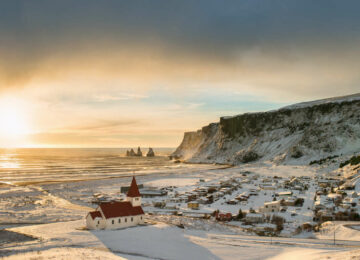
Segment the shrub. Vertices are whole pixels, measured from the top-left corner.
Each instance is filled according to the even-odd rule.
[[[259,157],[260,156],[256,153],[252,151],[248,151],[250,152],[245,153],[242,158],[241,161],[244,163],[246,163],[254,161],[258,159]]]
[[[358,156],[354,156],[352,157],[348,160],[344,162],[340,163],[339,167],[341,168],[349,164],[351,165],[355,165],[360,163],[360,155]]]
[[[291,150],[291,157],[296,159],[301,157],[303,156],[303,152],[298,148],[300,147],[293,147]]]

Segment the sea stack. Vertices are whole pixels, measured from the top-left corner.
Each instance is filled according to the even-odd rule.
[[[149,148],[149,151],[148,151],[146,156],[149,157],[154,157],[155,155],[155,154],[152,148]]]
[[[129,152],[129,150],[126,151],[126,156],[129,157],[142,157],[142,152],[139,146],[136,153],[135,152],[132,148]]]
[[[136,156],[142,157],[142,152],[139,146],[137,152]]]

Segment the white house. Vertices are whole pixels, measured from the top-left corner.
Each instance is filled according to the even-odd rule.
[[[127,194],[126,200],[121,202],[104,202],[99,204],[95,211],[89,212],[86,218],[86,225],[88,229],[116,229],[133,226],[144,223],[144,212],[141,206],[141,196],[136,182],[135,177],[133,177],[130,188]]]
[[[264,216],[263,214],[255,213],[247,213],[245,219],[246,222],[253,223],[262,223],[264,220]]]
[[[268,213],[279,212],[280,210],[280,201],[273,201],[271,202],[266,202],[265,201],[264,206],[263,206],[259,208],[259,212],[264,213]]]

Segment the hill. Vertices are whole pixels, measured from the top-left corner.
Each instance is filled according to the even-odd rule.
[[[229,117],[221,117],[219,123],[212,123],[197,131],[185,133],[182,143],[172,155],[192,163],[216,163],[237,165],[243,163],[258,161],[272,161],[279,164],[307,164],[312,161],[337,156],[345,156],[360,152],[360,93],[352,95],[326,99],[296,104],[279,109],[265,112],[247,113]]]

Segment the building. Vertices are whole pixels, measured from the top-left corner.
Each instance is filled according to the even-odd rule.
[[[198,210],[199,208],[199,202],[195,201],[190,201],[192,202],[188,202],[188,208]]]
[[[260,223],[264,222],[264,216],[263,214],[255,213],[247,213],[245,218],[245,222],[250,223]]]
[[[282,191],[284,192],[280,192],[276,193],[277,196],[281,198],[287,198],[292,196],[293,194],[293,192],[291,191]]]
[[[262,188],[264,190],[276,190],[277,187],[273,184],[271,183],[264,183],[259,185],[261,189]]]
[[[144,212],[141,206],[141,197],[136,181],[135,177],[133,177],[129,191],[127,193],[126,201],[117,202],[119,201],[106,202],[100,203],[96,210],[88,213],[86,217],[86,225],[88,229],[116,229],[139,225],[144,223]]]
[[[216,212],[215,217],[217,221],[231,221],[232,219],[232,214],[230,213],[224,213]]]
[[[124,193],[124,194],[128,192],[130,188],[130,186],[124,186],[120,187],[120,193]],[[138,189],[143,189],[144,187],[144,185],[142,184],[138,184]]]
[[[148,189],[141,189],[140,192],[141,193],[141,197],[146,198],[158,197],[162,196],[166,196],[168,192],[164,190]]]
[[[265,202],[263,207],[259,208],[259,212],[263,213],[267,214],[265,213],[270,213],[279,212],[280,210],[280,201],[274,201],[270,202]]]

